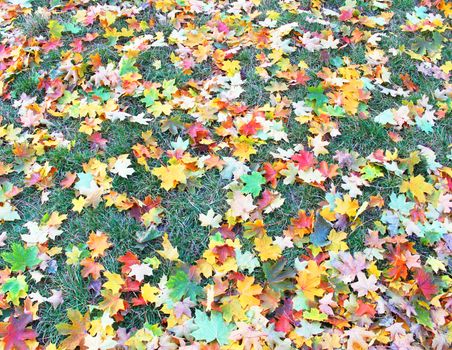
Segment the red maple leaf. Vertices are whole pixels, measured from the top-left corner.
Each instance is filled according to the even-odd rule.
[[[359,316],[367,315],[371,317],[374,317],[376,313],[375,306],[371,304],[366,303],[361,300],[358,300],[358,307],[355,312],[356,315]]]
[[[103,138],[101,134],[102,133],[96,132],[91,135],[88,138],[92,145],[90,146],[93,148],[99,148],[100,150],[104,150],[108,141],[108,140]]]
[[[401,248],[400,245],[397,245],[394,250],[394,247],[388,247],[389,255],[388,253],[388,258],[391,263],[391,267],[388,271],[388,275],[394,280],[403,279],[407,279],[408,269],[406,265],[406,260]]]
[[[59,47],[63,46],[63,42],[59,39],[51,39],[48,41],[44,42],[44,43],[42,46],[43,51],[46,53],[47,53],[58,48]]]
[[[250,120],[251,121],[241,126],[239,130],[242,135],[251,136],[249,135],[254,135],[256,134],[258,130],[262,128],[262,126],[260,123],[256,122],[254,118]]]
[[[32,320],[32,315],[25,313],[16,317],[10,316],[9,322],[0,322],[0,337],[4,344],[4,350],[26,350],[29,348],[25,341],[35,339],[37,335],[35,331],[26,327]]]
[[[270,191],[266,189],[262,194],[260,199],[258,201],[258,207],[261,211],[263,209],[272,203],[275,198],[275,197]]]
[[[415,92],[419,90],[419,88],[412,80],[409,74],[401,74],[399,75],[405,87],[411,91]]]
[[[314,159],[314,154],[308,151],[303,150],[298,153],[292,156],[291,159],[295,162],[296,162],[297,167],[301,170],[307,170],[313,166],[316,162],[315,157]]]
[[[236,233],[232,230],[233,228],[226,224],[225,224],[218,228],[218,231],[224,239],[229,239],[227,238],[234,240],[236,235]]]
[[[216,246],[214,247],[212,251],[217,257],[218,261],[222,264],[225,262],[228,257],[233,257],[235,256],[235,252],[234,248],[225,244],[226,245]]]
[[[340,15],[339,18],[340,21],[346,21],[352,18],[353,16],[353,10],[351,9],[344,9],[346,10],[342,10]]]
[[[277,180],[276,178],[278,173],[275,169],[270,163],[267,162],[263,164],[264,172],[264,177],[266,178],[267,182],[269,182],[273,188],[275,188],[277,184]]]
[[[125,281],[125,283],[121,289],[122,292],[138,292],[140,289],[141,282],[133,280],[132,280],[129,278],[128,277]]]
[[[131,270],[131,266],[136,264],[140,264],[141,263],[139,259],[135,254],[130,251],[127,251],[124,255],[118,258],[117,260],[123,264],[121,271],[122,274],[128,274]]]
[[[202,124],[197,122],[190,125],[187,130],[187,134],[192,138],[192,140],[196,142],[206,138],[206,137],[210,135],[210,134],[209,130],[205,128]]]
[[[332,178],[338,175],[337,173],[338,165],[336,164],[328,165],[328,163],[324,161],[321,161],[319,165],[319,170],[322,174],[323,175],[328,178]]]
[[[282,332],[286,333],[292,331],[293,327],[294,320],[293,309],[293,303],[291,299],[285,299],[283,305],[279,307],[275,310],[275,318],[271,321],[275,323],[275,331]]]
[[[132,306],[143,306],[147,305],[147,302],[143,299],[144,298],[140,296],[138,297],[132,298],[131,302],[132,304]]]
[[[418,269],[415,275],[415,279],[417,283],[417,285],[419,289],[425,297],[426,299],[430,300],[437,292],[438,291],[436,285],[433,284],[431,276],[426,271],[422,269]]]
[[[295,78],[295,82],[304,86],[310,79],[310,77],[306,74],[304,70],[296,72]]]
[[[301,229],[304,228],[308,229],[312,229],[314,222],[314,216],[312,213],[311,215],[307,214],[305,210],[300,210],[298,213],[298,217],[291,219],[291,224],[297,228]]]
[[[66,189],[72,186],[73,182],[74,183],[77,176],[76,173],[67,172],[64,179],[60,182],[60,184],[61,188]]]

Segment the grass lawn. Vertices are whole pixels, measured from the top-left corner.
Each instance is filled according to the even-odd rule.
[[[447,349],[452,341],[450,289],[452,171],[450,167],[452,88],[450,78],[452,50],[450,30],[452,7],[444,1],[386,0],[314,1],[273,0],[223,1],[172,0],[116,1],[8,0],[0,3],[0,347],[6,349],[279,349],[363,349],[383,347],[398,349]]]

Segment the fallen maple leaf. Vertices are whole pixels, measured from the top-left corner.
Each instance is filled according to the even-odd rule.
[[[415,275],[416,284],[419,289],[428,301],[429,300],[438,292],[436,285],[434,285],[431,277],[426,271],[420,268],[418,268]]]
[[[36,332],[30,328],[28,328],[28,324],[32,321],[32,315],[28,313],[23,313],[16,317],[15,318],[12,314],[9,318],[9,322],[0,322],[0,344],[3,344],[3,350],[25,350],[29,349],[26,340],[34,340],[37,336]]]
[[[400,187],[400,192],[404,193],[410,191],[419,202],[424,203],[426,200],[425,194],[431,194],[435,188],[431,184],[427,183],[422,175],[418,175],[415,177],[410,177],[409,181],[403,181]]]
[[[262,291],[262,287],[254,284],[254,277],[245,277],[244,279],[237,282],[237,289],[239,293],[239,301],[243,308],[250,306],[255,306],[260,304],[260,299],[256,298]]]
[[[234,191],[232,198],[227,201],[231,207],[231,214],[236,217],[241,217],[245,220],[249,219],[250,213],[257,207],[253,204],[253,200],[250,194],[246,196],[239,191]]]
[[[221,219],[222,221],[222,216],[218,214],[217,214],[211,209],[209,209],[206,215],[201,213],[199,216],[199,219],[201,223],[201,226],[205,227],[207,226],[211,226],[212,228],[216,228],[220,227]]]
[[[131,162],[128,158],[128,154],[123,154],[121,155],[120,155],[116,158],[111,158],[109,159],[109,163],[110,171],[113,173],[125,178],[134,173],[136,171],[132,168],[128,168],[131,166]]]
[[[111,247],[111,243],[108,240],[108,236],[104,233],[99,231],[95,233],[93,232],[90,233],[89,238],[87,243],[88,247],[91,251],[91,256],[94,258],[101,257],[99,256],[104,256],[106,250]]]
[[[185,172],[185,166],[181,164],[172,164],[167,167],[163,166],[156,168],[152,169],[152,174],[158,177],[161,181],[161,187],[168,191],[169,190],[176,187],[180,183],[186,184],[187,178]]]
[[[79,347],[84,350],[85,334],[86,336],[87,332],[90,317],[88,312],[83,315],[77,310],[71,309],[67,309],[67,316],[71,323],[60,323],[55,326],[58,332],[62,335],[68,336],[61,343],[61,348],[69,350],[73,350]]]

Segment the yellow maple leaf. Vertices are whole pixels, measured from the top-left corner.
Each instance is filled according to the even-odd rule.
[[[314,260],[310,260],[306,268],[298,273],[296,278],[297,282],[297,286],[302,290],[306,298],[313,301],[317,295],[317,297],[321,297],[325,292],[322,288],[318,288],[321,282],[321,276],[322,270]]]
[[[245,320],[247,316],[246,315],[237,296],[229,296],[223,299],[223,304],[221,307],[222,313],[224,318],[226,322]]]
[[[413,195],[419,202],[424,203],[426,200],[425,194],[431,194],[435,188],[431,184],[427,183],[422,175],[418,175],[415,177],[410,177],[409,181],[403,181],[400,187],[400,192],[404,193],[410,191]]]
[[[282,252],[281,248],[277,245],[275,245],[272,239],[272,238],[265,234],[261,237],[259,237],[255,238],[254,242],[256,251],[260,252],[259,253],[259,256],[262,261],[272,260],[276,260],[280,257]]]
[[[375,262],[376,261],[372,261],[369,265],[367,269],[367,272],[368,270],[369,274],[374,275],[378,278],[380,277],[381,273],[381,272],[378,268]]]
[[[124,281],[119,274],[113,273],[112,273],[108,271],[104,273],[104,275],[107,279],[107,283],[106,281],[103,285],[103,287],[110,290],[115,294],[116,294],[121,290],[123,283],[124,285]]]
[[[116,21],[117,15],[117,14],[111,11],[107,11],[103,17],[107,22],[108,26],[110,26]]]
[[[336,252],[348,250],[348,246],[346,242],[344,241],[347,237],[347,233],[342,231],[337,232],[335,229],[331,230],[328,236],[328,240],[332,242],[330,244],[328,247],[329,251],[334,252]]]
[[[86,203],[86,199],[82,196],[80,196],[80,197],[72,199],[73,208],[71,209],[74,211],[80,213],[83,209]]]
[[[166,167],[164,166],[152,169],[152,174],[158,177],[162,182],[161,187],[168,191],[168,190],[176,187],[180,183],[186,184],[187,178],[185,172],[186,169],[184,165],[180,164],[172,164]]]
[[[328,205],[326,205],[321,209],[320,214],[324,219],[331,222],[332,221],[336,220],[334,211],[332,211]]]
[[[101,294],[104,298],[102,302],[99,303],[99,309],[105,311],[111,316],[115,315],[117,313],[122,310],[125,310],[125,307],[124,300],[120,298],[120,294],[114,293],[112,291],[108,290],[104,290]]]
[[[322,349],[326,349],[331,350],[341,348],[340,335],[335,333],[331,334],[327,333],[328,332],[323,332],[320,337],[319,337],[321,341],[320,345],[322,346]]]
[[[360,80],[352,80],[348,83],[343,85],[342,90],[343,95],[344,99],[344,103],[343,106],[346,112],[353,115],[357,113],[359,104],[360,90],[363,86],[363,82]]]
[[[163,237],[163,243],[162,241],[163,250],[158,250],[157,253],[159,253],[162,257],[171,261],[177,261],[179,257],[178,250],[171,245],[171,243],[168,238],[168,234],[166,232]]]
[[[82,118],[83,117],[89,116],[91,119],[95,119],[96,116],[101,114],[104,112],[103,108],[100,104],[99,102],[94,102],[92,103],[81,103],[79,107],[79,114]],[[96,123],[101,123],[102,121],[96,118]]]
[[[343,215],[347,215],[351,217],[355,216],[359,207],[359,202],[355,199],[351,199],[350,195],[346,194],[343,198],[344,199],[336,198],[335,202],[336,208],[335,207],[335,212]]]
[[[141,288],[141,292],[143,299],[147,302],[151,303],[155,303],[160,292],[159,288],[152,286],[148,283],[145,283]]]
[[[167,103],[163,104],[159,101],[156,101],[149,109],[148,107],[148,111],[154,115],[152,116],[158,117],[163,114],[167,116],[170,115],[173,108],[171,104]]]
[[[75,265],[79,263],[80,255],[81,257],[82,252],[77,246],[73,246],[71,250],[66,252],[66,258],[67,256],[66,263],[69,265]]]
[[[213,273],[213,269],[212,264],[211,264],[205,259],[199,259],[196,264],[198,270],[200,275],[202,274],[203,276],[207,278],[211,277]]]
[[[145,226],[149,227],[152,223],[156,224],[160,224],[161,222],[161,218],[159,215],[163,212],[163,208],[156,207],[151,209],[147,212],[141,216],[142,221]]]
[[[446,271],[446,267],[444,264],[444,263],[437,259],[430,255],[426,261],[426,264],[428,264],[436,274],[439,270]]]
[[[238,142],[234,143],[234,147],[233,155],[239,158],[242,162],[250,160],[250,156],[257,153],[256,149],[250,144],[246,142]]]
[[[234,76],[237,71],[240,70],[240,61],[236,60],[231,61],[227,60],[224,60],[221,69],[226,72],[228,77],[230,77]]]
[[[256,295],[260,295],[262,291],[262,287],[254,284],[254,277],[246,276],[243,281],[238,280],[237,284],[237,288],[240,293],[239,297],[239,301],[242,307],[245,308],[249,306],[256,306],[260,304],[260,300],[254,296]]]

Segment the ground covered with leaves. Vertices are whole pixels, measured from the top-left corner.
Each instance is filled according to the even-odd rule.
[[[274,349],[449,349],[452,341],[451,233],[452,177],[450,148],[452,96],[451,4],[443,0],[357,0],[335,1],[256,0],[142,0],[128,1],[0,0],[0,349],[172,349],[249,350]]]

